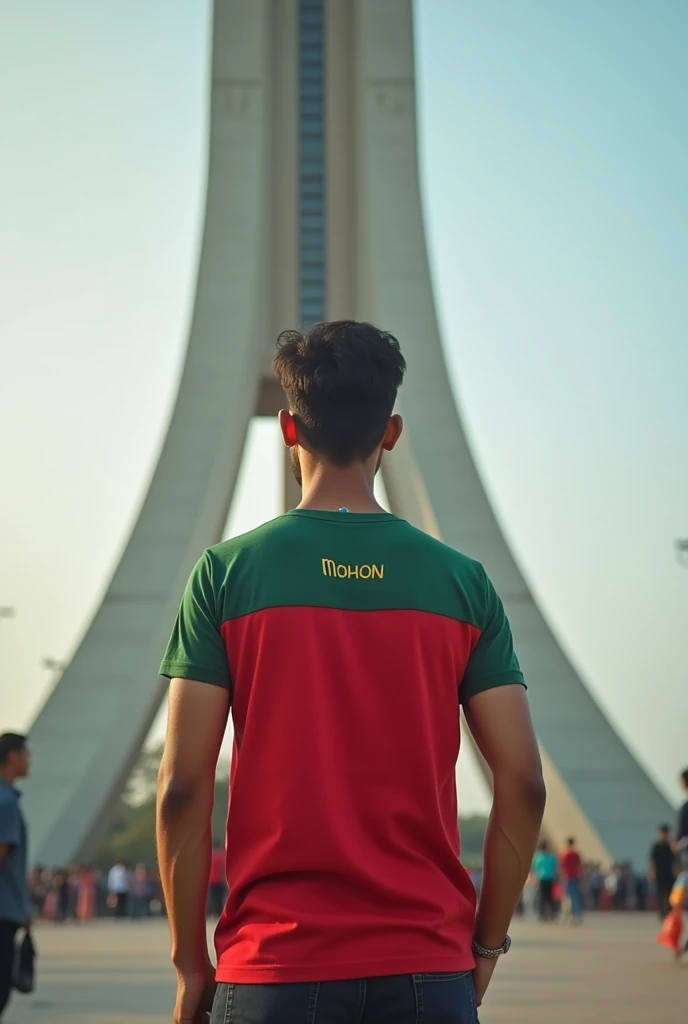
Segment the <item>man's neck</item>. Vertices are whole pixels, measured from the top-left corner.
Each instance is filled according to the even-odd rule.
[[[15,774],[8,768],[0,768],[0,780],[4,782],[8,785],[12,786],[16,780]]]
[[[343,507],[353,513],[378,513],[387,511],[376,501],[374,490],[374,476],[362,463],[342,469],[318,465],[304,475],[302,490],[302,499],[298,508],[326,511],[336,511]]]

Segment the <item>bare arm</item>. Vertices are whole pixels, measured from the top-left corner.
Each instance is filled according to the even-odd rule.
[[[492,773],[494,782],[493,805],[485,838],[483,883],[476,921],[476,940],[485,947],[496,948],[504,942],[513,915],[530,870],[539,835],[545,804],[546,794],[538,748],[525,691],[521,685],[507,685],[477,693],[465,705],[466,718],[477,745]]]
[[[180,976],[206,972],[209,966],[206,932],[205,914],[212,842],[211,823],[216,765],[229,713],[230,699],[228,689],[196,681],[174,678],[170,684],[167,736],[159,775],[157,809],[157,845],[160,869],[172,936],[172,960]]]

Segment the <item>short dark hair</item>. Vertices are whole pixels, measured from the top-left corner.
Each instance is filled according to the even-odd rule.
[[[684,785],[688,788],[688,768],[687,768],[682,771],[681,776]]]
[[[342,320],[317,323],[304,334],[297,331],[286,331],[279,336],[273,366],[306,442],[319,454],[336,465],[345,466],[368,458],[382,439],[406,370],[406,364],[397,340],[393,335],[365,322]]]
[[[664,823],[659,825],[658,830],[659,832],[664,833],[668,833],[672,830],[669,824]]]
[[[27,737],[21,734],[8,732],[0,735],[0,766],[5,764],[12,753],[21,751],[26,747],[27,741]]]
[[[574,846],[576,841],[574,837],[569,837],[567,840],[567,845],[570,846]]]

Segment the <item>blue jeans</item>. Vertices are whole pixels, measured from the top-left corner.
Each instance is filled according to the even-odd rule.
[[[478,1024],[472,972],[406,975],[355,980],[306,983],[246,984],[219,984],[210,1024]]]
[[[566,881],[566,891],[570,901],[571,907],[571,913],[573,918],[578,919],[582,917],[583,906],[581,882],[576,879],[570,879]]]

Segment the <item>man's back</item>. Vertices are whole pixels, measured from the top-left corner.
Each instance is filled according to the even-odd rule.
[[[459,747],[459,702],[485,688],[522,681],[503,610],[481,566],[391,515],[296,510],[247,535],[209,549],[197,567],[161,671],[231,687],[235,738],[228,834],[229,901],[218,930],[219,980],[236,982],[317,980],[423,971],[470,969],[475,902],[473,886],[459,862],[455,768]]]

